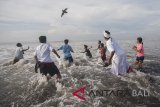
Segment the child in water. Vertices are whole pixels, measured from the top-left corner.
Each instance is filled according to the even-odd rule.
[[[23,49],[22,44],[21,43],[17,43],[16,46],[17,46],[15,54],[15,57],[13,61],[13,64],[17,63],[20,59],[24,59],[23,58],[24,51],[26,51],[30,48],[28,47],[27,49]]]
[[[92,55],[89,49],[91,49],[87,47],[89,46],[85,45],[84,46],[85,51],[80,53],[86,53],[86,57],[87,56],[90,58],[92,58]]]
[[[136,57],[137,55],[135,65],[138,65],[138,69],[142,69],[143,65],[144,55],[144,51],[142,39],[143,38],[139,37],[137,38],[137,42],[136,46],[133,46],[133,50],[137,51],[136,52]]]
[[[104,64],[104,68],[105,67],[109,64],[107,64],[106,53],[106,48],[102,42],[100,45],[99,51],[100,50],[99,52],[101,56],[101,58]]]
[[[100,52],[102,61],[105,62],[106,60],[106,48],[105,48],[103,43],[101,43],[100,48]]]
[[[58,50],[63,50],[64,56],[64,60],[69,61],[69,63],[72,63],[73,62],[73,58],[72,57],[71,52],[74,53],[74,52],[71,46],[68,44],[69,40],[67,39],[64,40],[64,45],[63,45],[57,50],[60,51]]]

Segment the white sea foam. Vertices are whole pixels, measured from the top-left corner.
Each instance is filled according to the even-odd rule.
[[[7,49],[7,53],[5,52],[0,56],[5,58],[5,61],[1,62],[0,71],[0,80],[1,78],[0,85],[4,89],[0,88],[0,92],[5,94],[1,94],[0,102],[4,106],[8,106],[17,107],[15,106],[24,107],[83,107],[87,107],[91,106],[98,107],[106,107],[114,105],[131,106],[137,101],[141,100],[140,98],[124,97],[121,98],[113,96],[109,97],[110,96],[99,96],[92,98],[88,95],[91,90],[106,90],[131,89],[145,89],[150,92],[151,98],[154,98],[157,102],[160,101],[160,83],[159,76],[155,75],[154,76],[149,74],[144,73],[134,70],[135,72],[128,74],[125,76],[118,76],[120,77],[115,76],[110,73],[110,66],[104,68],[101,60],[99,57],[99,55],[95,49],[91,49],[91,53],[93,54],[93,58],[89,59],[85,57],[85,55],[79,52],[83,51],[83,44],[81,47],[77,42],[72,43],[75,53],[73,53],[74,63],[70,66],[68,66],[68,62],[63,61],[63,55],[61,51],[57,53],[59,53],[61,57],[60,59],[54,56],[52,56],[55,63],[58,67],[62,75],[63,80],[57,82],[55,76],[48,81],[47,82],[47,78],[39,73],[34,73],[34,66],[35,62],[33,58],[33,53],[36,45],[32,45],[30,50],[24,54],[24,59],[13,65],[11,62],[13,58],[14,47]],[[82,101],[72,95],[72,92],[82,87],[85,87],[85,97],[87,101]],[[87,43],[93,45],[95,48],[97,43],[93,42],[91,43]],[[59,43],[54,44],[55,48],[59,48],[57,47],[61,44]],[[147,101],[150,103],[155,102],[149,99]],[[129,60],[131,66],[134,60]],[[124,102],[128,99],[128,103]],[[5,57],[5,55],[9,56],[10,57]],[[152,60],[151,58],[147,60]]]

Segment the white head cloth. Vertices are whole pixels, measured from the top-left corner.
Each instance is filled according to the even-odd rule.
[[[110,36],[111,35],[107,34],[104,30],[104,37],[109,38]]]

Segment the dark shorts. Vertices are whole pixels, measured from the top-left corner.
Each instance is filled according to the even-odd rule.
[[[48,75],[53,76],[56,74],[59,74],[59,71],[57,67],[54,63],[55,62],[47,63],[40,63],[42,62],[39,63],[40,73],[42,73],[44,75],[50,74]]]
[[[71,57],[66,57],[68,58],[64,58],[64,59],[69,61],[70,63],[73,62],[73,58]]]
[[[138,57],[137,55],[136,60],[136,61],[140,61],[143,62],[144,58],[144,56]]]

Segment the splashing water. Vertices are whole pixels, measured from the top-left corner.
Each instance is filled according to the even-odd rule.
[[[159,64],[160,63],[158,53],[160,50],[152,51],[152,53],[155,52],[155,56],[151,55],[151,52],[146,50],[146,55],[144,63],[144,71],[142,72],[134,70],[135,72],[130,73],[125,76],[114,76],[109,72],[110,66],[104,68],[101,63],[99,56],[95,50],[91,49],[92,55],[93,53],[93,58],[91,59],[86,58],[83,53],[79,53],[79,51],[83,51],[83,46],[78,45],[84,43],[75,42],[71,43],[75,52],[73,55],[74,60],[74,64],[68,67],[68,62],[63,62],[63,55],[60,51],[61,59],[59,59],[54,56],[52,56],[55,63],[58,67],[62,75],[63,79],[59,82],[57,82],[55,77],[51,78],[48,82],[46,77],[34,72],[34,63],[33,54],[36,44],[30,44],[31,49],[24,54],[25,58],[14,65],[11,64],[15,47],[9,46],[4,48],[0,48],[1,55],[0,72],[0,105],[3,107],[9,107],[7,106],[16,107],[90,107],[88,106],[95,107],[121,106],[125,107],[126,106],[147,105],[156,104],[160,103],[160,73],[158,72],[160,67]],[[100,96],[92,97],[88,96],[91,90],[126,90],[124,89],[133,90],[146,90],[151,95],[147,97],[139,97],[125,96],[121,97],[112,95],[113,96]],[[85,95],[86,101],[82,101],[72,95],[72,92],[84,86],[85,88]],[[131,58],[127,58],[131,66],[135,59],[134,55],[131,49],[128,48],[127,41],[123,41],[122,44],[128,55],[132,56]],[[96,47],[96,42],[88,42],[84,44],[87,44]],[[60,43],[55,43],[54,45],[57,49]],[[149,45],[145,48],[150,48]]]

